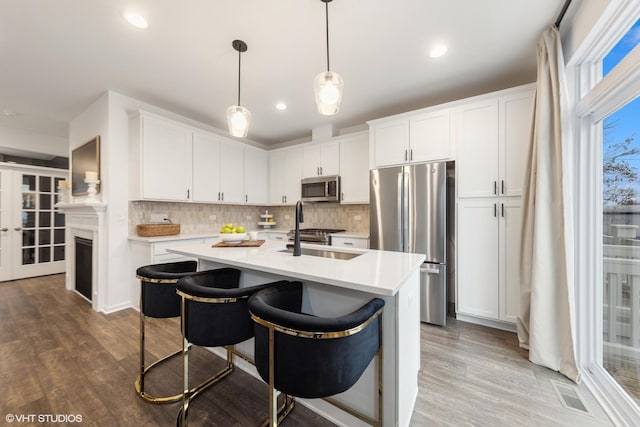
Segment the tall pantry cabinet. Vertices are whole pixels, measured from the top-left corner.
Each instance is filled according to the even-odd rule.
[[[501,323],[514,324],[519,314],[520,286],[520,232],[522,220],[521,201],[531,124],[534,92],[533,86],[529,85],[500,92],[458,107],[455,112],[458,132],[457,182],[458,210],[457,250],[458,288],[457,315],[462,318],[467,315]]]

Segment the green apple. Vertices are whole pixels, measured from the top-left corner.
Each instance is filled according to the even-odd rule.
[[[236,229],[237,233],[245,233],[246,231],[245,227],[243,226],[237,226]]]

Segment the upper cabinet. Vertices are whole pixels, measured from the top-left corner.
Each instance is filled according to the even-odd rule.
[[[461,106],[456,109],[456,117],[458,124],[458,159],[457,173],[458,197],[475,197],[518,196],[522,194],[525,166],[532,114],[533,100],[533,90],[528,89],[521,92],[500,96]]]
[[[340,150],[339,141],[333,140],[328,142],[304,145],[302,148],[302,178],[310,177],[334,175],[338,175],[340,171]]]
[[[367,158],[369,158],[369,141],[368,132],[361,133],[347,136],[340,139],[340,159],[341,193],[341,202],[353,204],[360,203],[369,203],[369,171]]]
[[[389,121],[385,120],[370,122],[371,146],[373,157],[373,167],[381,167],[409,163],[442,160],[448,160],[451,156],[450,150],[451,134],[450,109],[440,109],[427,112],[423,112]]]
[[[220,169],[217,167],[220,162],[220,151],[221,137],[211,134],[203,132],[193,132],[193,191],[192,200],[198,202],[218,202],[220,190]]]
[[[130,198],[135,199],[144,199],[178,201],[189,201],[191,196],[192,133],[190,128],[177,122],[146,113],[141,113],[132,119],[130,132],[131,144],[130,163],[131,167],[130,182]]]
[[[246,146],[244,149],[244,181],[245,197],[244,202],[247,204],[253,204],[264,205],[268,203],[268,155],[266,151],[257,148]]]
[[[274,205],[295,205],[300,198],[301,194],[302,160],[302,149],[299,145],[275,150],[269,152],[269,204]]]
[[[221,136],[187,126],[153,114],[141,111],[131,122],[131,157],[132,179],[131,198],[142,200],[162,200],[236,204],[253,203],[265,203],[267,196],[267,157],[265,151],[253,148]],[[245,166],[246,162],[251,165],[249,170]],[[245,151],[250,154],[245,160]],[[250,193],[252,201],[248,201]]]

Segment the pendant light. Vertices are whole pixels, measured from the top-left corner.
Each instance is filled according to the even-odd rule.
[[[241,53],[247,51],[247,44],[240,40],[234,40],[232,43],[233,48],[238,52],[238,101],[237,105],[231,106],[227,109],[227,115],[228,127],[230,135],[236,137],[247,137],[251,115],[250,111],[240,105],[240,90],[241,86],[240,82],[241,74]]]
[[[325,5],[326,27],[327,67],[327,71],[317,75],[314,81],[314,90],[316,103],[319,113],[326,115],[333,115],[339,112],[344,83],[340,75],[330,70],[329,55],[329,32],[328,9],[328,3],[333,0],[321,0]]]

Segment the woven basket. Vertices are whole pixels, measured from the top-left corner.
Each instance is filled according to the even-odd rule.
[[[180,224],[172,224],[163,223],[159,224],[137,224],[137,234],[142,237],[153,237],[160,236],[175,235],[180,233]]]

